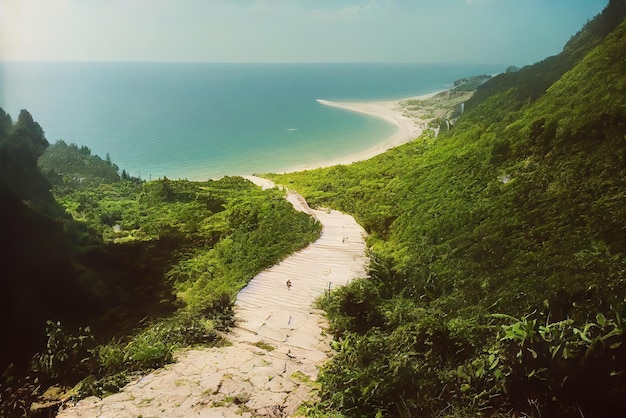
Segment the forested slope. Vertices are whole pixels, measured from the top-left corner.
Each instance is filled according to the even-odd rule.
[[[37,347],[42,347],[45,342],[45,320],[53,318],[67,320],[73,312],[83,310],[89,302],[87,292],[78,282],[78,274],[71,259],[70,245],[60,220],[63,216],[63,209],[54,201],[49,185],[37,168],[37,160],[48,145],[41,128],[27,111],[22,111],[14,125],[9,115],[0,109],[0,238],[2,242],[0,292],[4,297],[0,309],[0,322],[3,334],[0,350],[0,368],[4,370],[9,363],[16,363],[22,366],[28,361]]]
[[[323,301],[338,339],[338,354],[323,372],[320,409],[330,408],[351,416],[447,416],[532,414],[546,416],[611,416],[612,411],[623,409],[626,390],[626,353],[623,316],[626,291],[626,23],[622,23],[626,1],[614,1],[569,42],[562,54],[513,73],[501,74],[480,87],[453,130],[434,138],[432,133],[363,163],[270,177],[303,193],[312,205],[330,206],[354,214],[368,230],[373,254],[371,278],[356,282]]]
[[[319,237],[320,225],[313,218],[294,210],[278,190],[263,191],[247,180],[235,176],[207,182],[171,181],[165,178],[148,183],[129,176],[109,160],[91,154],[89,149],[60,141],[50,147],[42,129],[26,110],[21,112],[16,123],[0,108],[0,238],[2,244],[0,286],[3,302],[0,310],[2,334],[0,346],[0,416],[50,416],[64,400],[94,394],[103,396],[123,386],[133,373],[159,367],[172,360],[174,349],[197,344],[211,345],[220,343],[219,333],[232,325],[234,296],[253,276]],[[47,388],[54,385],[54,396],[41,396]]]

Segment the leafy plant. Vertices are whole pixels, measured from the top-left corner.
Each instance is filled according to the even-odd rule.
[[[41,378],[50,381],[57,380],[66,384],[71,383],[79,375],[91,372],[94,366],[91,352],[95,346],[95,341],[93,336],[89,327],[79,328],[78,333],[74,334],[69,333],[59,322],[47,321],[46,327],[47,343],[45,351],[34,356],[31,364],[32,370],[38,374]]]

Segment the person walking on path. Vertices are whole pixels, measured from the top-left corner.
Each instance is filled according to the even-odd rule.
[[[291,280],[292,279],[288,279],[286,282],[286,284],[289,291],[292,285]]]

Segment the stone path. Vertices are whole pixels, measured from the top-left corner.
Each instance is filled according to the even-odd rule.
[[[122,392],[103,399],[93,397],[82,400],[78,404],[59,413],[59,417],[250,417],[257,416],[274,417],[293,416],[301,403],[310,397],[311,381],[317,378],[318,368],[331,354],[329,345],[331,337],[323,332],[326,324],[321,312],[312,307],[314,300],[328,289],[343,285],[353,278],[365,276],[367,261],[363,230],[352,217],[336,211],[311,210],[301,196],[289,192],[287,197],[295,208],[315,216],[323,225],[321,237],[309,246],[256,276],[238,295],[236,306],[237,325],[228,336],[232,346],[179,352],[175,363],[153,372],[126,386]],[[265,187],[274,186],[266,180],[250,177],[256,184]],[[287,280],[291,280],[291,289],[286,286]]]

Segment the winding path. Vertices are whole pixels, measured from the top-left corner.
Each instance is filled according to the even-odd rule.
[[[365,276],[367,261],[363,230],[352,217],[336,211],[312,210],[300,195],[288,193],[287,198],[296,209],[310,214],[318,219],[323,226],[321,237],[307,247],[257,275],[238,295],[235,308],[237,324],[229,336],[232,345],[227,347],[189,350],[180,352],[175,363],[153,372],[126,386],[120,393],[101,399],[94,397],[85,399],[59,413],[58,417],[220,417],[261,416],[272,417],[293,416],[301,403],[310,398],[310,381],[317,378],[318,368],[331,354],[329,345],[331,337],[324,332],[326,322],[320,311],[312,307],[314,300],[329,288],[346,284],[351,279]],[[254,177],[247,178],[262,187],[274,187],[266,180]],[[291,280],[291,289],[286,286],[287,280]]]

